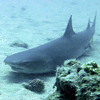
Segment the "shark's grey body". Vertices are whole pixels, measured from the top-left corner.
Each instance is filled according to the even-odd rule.
[[[90,20],[89,20],[87,28],[84,31],[77,33],[74,32],[72,26],[72,15],[71,15],[65,32],[63,36],[57,39],[45,44],[35,48],[27,50],[27,51],[20,52],[7,57],[6,58],[4,61],[6,64],[10,65],[13,70],[18,72],[29,73],[42,73],[49,72],[55,70],[57,65],[59,65],[63,64],[64,61],[68,59],[77,58],[81,56],[85,51],[86,49],[89,45],[92,39],[95,32],[95,28],[96,14],[94,20],[94,21],[92,26],[90,28]]]

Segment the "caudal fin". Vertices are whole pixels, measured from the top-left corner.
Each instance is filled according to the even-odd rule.
[[[92,27],[95,27],[96,20],[97,12],[98,11],[96,11],[93,23]]]

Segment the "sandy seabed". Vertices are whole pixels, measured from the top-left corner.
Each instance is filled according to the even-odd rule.
[[[92,49],[87,52],[85,56],[81,57],[79,60],[83,63],[87,62],[88,61],[93,60],[98,63],[99,66],[100,64],[100,60],[99,62],[100,56],[100,40],[99,25],[100,19],[99,21],[100,15],[99,11],[100,7],[100,3],[99,0],[91,1],[93,0],[59,0],[53,1],[55,0],[30,0],[32,1],[26,0],[9,0],[9,2],[6,0],[0,0],[0,100],[41,100],[46,97],[54,91],[53,86],[55,82],[55,75],[48,74],[36,75],[31,75],[19,73],[15,73],[11,70],[10,66],[4,64],[4,62],[3,62],[6,57],[7,56],[17,52],[27,50],[23,48],[13,47],[8,46],[16,40],[21,40],[29,45],[29,49],[40,45],[55,39],[63,35],[64,32],[66,28],[68,21],[69,18],[72,13],[73,17],[73,27],[76,33],[77,32],[82,31],[86,28],[88,21],[89,16],[92,22],[95,15],[96,10],[97,12],[96,31],[93,40]],[[45,84],[45,92],[41,94],[36,93],[28,90],[23,87],[22,84],[23,82],[27,82],[30,80],[35,78],[38,78],[44,80]]]

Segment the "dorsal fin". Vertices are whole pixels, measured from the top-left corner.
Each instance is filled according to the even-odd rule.
[[[91,28],[90,27],[90,17],[89,19],[87,29]]]
[[[72,22],[72,14],[71,14],[67,27],[63,36],[66,37],[70,37],[76,33],[73,31]]]
[[[95,16],[92,27],[95,27],[96,20],[97,12],[96,10]]]

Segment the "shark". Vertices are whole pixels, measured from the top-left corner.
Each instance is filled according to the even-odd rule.
[[[95,32],[96,15],[95,13],[94,21],[93,21],[91,26],[90,24],[90,17],[88,23],[88,24],[85,30],[77,33],[74,32],[72,24],[72,13],[69,18],[67,26],[63,35],[63,36],[60,37],[47,43],[31,49],[29,49],[25,51],[19,52],[6,57],[4,60],[4,63],[9,65],[10,67],[11,65],[12,70],[19,73],[37,74],[52,72],[52,71],[56,70],[57,65],[58,66],[61,66],[64,62],[65,60],[72,59],[76,59],[81,56],[83,55],[86,50],[90,45],[93,38],[93,36]]]

